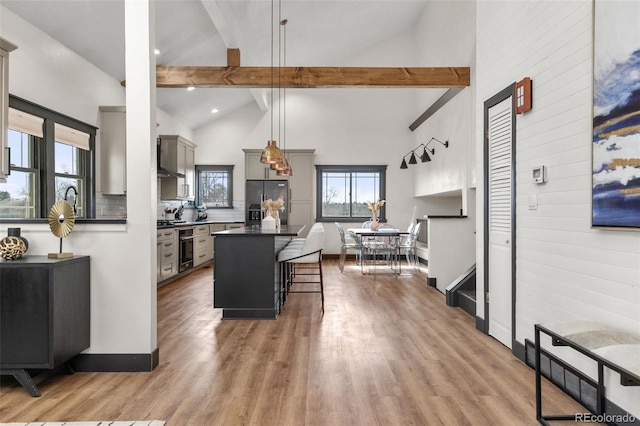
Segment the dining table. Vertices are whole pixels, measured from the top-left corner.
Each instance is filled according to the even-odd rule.
[[[404,231],[396,228],[384,227],[376,230],[368,228],[350,228],[346,231],[351,234],[359,240],[363,247],[363,255],[361,261],[366,264],[367,257],[370,257],[373,266],[374,276],[376,275],[376,259],[378,252],[384,252],[390,255],[388,261],[392,270],[396,277],[401,274],[400,249],[400,239],[409,235],[409,231]],[[363,269],[363,274],[370,273],[368,267]]]

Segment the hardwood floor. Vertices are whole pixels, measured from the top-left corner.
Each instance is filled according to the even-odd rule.
[[[165,420],[169,425],[536,425],[534,371],[515,358],[501,343],[475,330],[475,319],[459,309],[446,307],[444,295],[426,286],[425,272],[394,278],[390,276],[364,277],[351,260],[340,275],[335,259],[323,261],[326,311],[322,317],[319,294],[291,294],[278,320],[221,320],[221,311],[212,309],[212,268],[202,269],[158,290],[158,336],[161,364],[151,373],[77,373],[71,376],[57,375],[40,384],[41,398],[33,398],[10,378],[4,378],[0,390],[0,422],[119,420]],[[544,413],[567,413],[585,411],[552,385],[545,385]]]

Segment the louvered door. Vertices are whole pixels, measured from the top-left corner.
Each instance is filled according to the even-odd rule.
[[[512,256],[511,252],[512,216],[512,97],[510,97],[489,109],[489,127],[488,131],[489,149],[489,211],[489,334],[508,347],[512,347]]]

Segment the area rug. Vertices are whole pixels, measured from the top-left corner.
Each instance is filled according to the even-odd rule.
[[[0,426],[164,426],[166,421],[151,420],[153,421],[96,421],[74,422],[38,422],[22,423],[18,422],[10,423],[0,423]]]

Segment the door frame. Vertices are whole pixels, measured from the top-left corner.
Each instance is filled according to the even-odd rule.
[[[510,234],[511,242],[511,327],[512,353],[516,347],[516,223],[516,187],[515,183],[516,175],[516,154],[515,150],[516,136],[515,91],[515,82],[514,82],[484,102],[483,148],[484,192],[483,199],[484,221],[483,225],[484,229],[483,235],[484,267],[484,313],[483,332],[489,335],[489,324],[490,304],[487,297],[490,289],[489,276],[489,266],[490,262],[489,251],[489,147],[489,109],[510,97],[512,98],[512,112],[511,174],[511,230]]]

